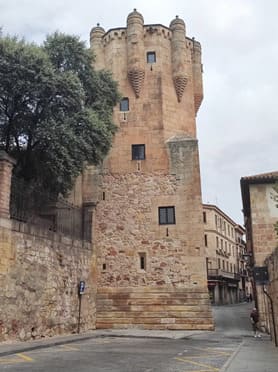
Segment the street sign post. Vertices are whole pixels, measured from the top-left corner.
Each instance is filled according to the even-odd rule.
[[[79,306],[78,322],[78,326],[77,333],[80,333],[80,329],[81,313],[81,307],[82,295],[84,294],[85,290],[85,281],[80,281],[78,287]]]

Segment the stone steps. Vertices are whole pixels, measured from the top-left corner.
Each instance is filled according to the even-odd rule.
[[[213,330],[213,323],[211,309],[207,292],[201,289],[194,290],[185,288],[132,288],[99,288],[97,295],[97,316],[96,325],[97,329],[117,328],[117,329],[126,328],[188,330]]]

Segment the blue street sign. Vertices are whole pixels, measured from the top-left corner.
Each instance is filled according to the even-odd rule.
[[[84,294],[85,290],[85,281],[80,281],[79,286],[79,293],[80,295]]]

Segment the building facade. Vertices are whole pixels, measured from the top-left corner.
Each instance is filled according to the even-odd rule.
[[[246,266],[244,258],[245,248],[245,243],[243,239],[245,232],[244,228],[237,224],[221,210],[217,206],[209,204],[203,204],[204,239],[206,250],[206,259],[208,286],[211,302],[218,305],[234,303],[244,300],[246,297],[246,287],[247,275]]]
[[[94,68],[110,70],[118,84],[123,98],[114,112],[114,120],[118,128],[111,151],[100,168],[89,167],[83,177],[84,197],[89,206],[95,204],[93,227],[94,245],[97,256],[98,283],[97,298],[97,328],[118,328],[137,327],[153,329],[213,329],[213,323],[206,281],[206,266],[203,236],[202,210],[198,146],[196,135],[196,115],[203,97],[202,83],[201,47],[198,42],[186,36],[184,20],[176,17],[168,27],[159,24],[145,25],[142,15],[135,10],[127,18],[127,26],[106,31],[99,26],[93,28],[90,35],[92,49],[95,55]]]
[[[277,241],[277,231],[274,230],[278,220],[278,195],[277,191],[278,171],[273,172],[249,176],[241,178],[241,190],[246,230],[247,248],[250,260],[249,259],[250,270],[253,275],[253,286],[256,304],[260,315],[261,327],[270,332],[275,336],[277,344],[278,324],[278,287],[277,264],[278,260]],[[255,279],[255,273],[258,268],[266,268],[270,278],[262,278],[257,281]]]

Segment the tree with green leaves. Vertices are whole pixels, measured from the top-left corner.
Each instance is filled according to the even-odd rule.
[[[109,151],[116,128],[112,120],[113,108],[119,100],[119,96],[116,83],[107,71],[95,71],[93,67],[93,57],[90,51],[78,37],[57,33],[47,37],[44,43],[40,46],[12,37],[0,35],[0,147],[16,159],[15,174],[42,189],[47,190],[57,195],[60,193],[64,195],[71,189],[77,176],[82,170],[85,162],[98,165]]]

